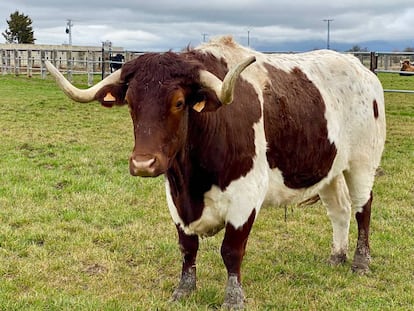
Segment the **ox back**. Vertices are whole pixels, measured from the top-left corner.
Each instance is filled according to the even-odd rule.
[[[354,57],[330,51],[316,51],[302,54],[276,55],[263,54],[241,46],[228,37],[223,37],[196,48],[177,53],[170,52],[145,54],[125,64],[115,78],[96,87],[91,98],[72,97],[79,101],[99,100],[104,106],[128,103],[134,124],[135,144],[130,160],[131,175],[142,176],[165,175],[168,207],[177,229],[179,242],[183,257],[181,278],[172,299],[180,299],[190,294],[196,287],[196,258],[200,236],[210,236],[225,228],[221,253],[228,275],[224,301],[224,307],[241,308],[244,302],[240,268],[250,230],[263,203],[276,205],[299,202],[317,196],[325,206],[333,228],[333,240],[330,258],[331,265],[343,264],[347,259],[349,227],[352,207],[355,211],[358,227],[358,238],[351,269],[359,273],[368,272],[370,259],[369,234],[372,194],[375,172],[379,164],[385,141],[385,116],[383,90],[377,78]],[[231,98],[228,105],[224,98]],[[253,59],[241,65],[245,59]]]

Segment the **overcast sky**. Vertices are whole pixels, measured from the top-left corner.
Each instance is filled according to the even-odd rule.
[[[326,47],[327,35],[327,23],[323,19],[333,19],[330,25],[331,48],[340,50],[347,46],[359,45],[363,48],[374,40],[388,43],[383,50],[390,48],[402,50],[407,47],[414,47],[414,0],[228,0],[100,0],[72,0],[68,1],[50,0],[2,0],[0,6],[0,31],[4,32],[8,27],[6,21],[15,10],[29,16],[33,22],[33,29],[37,44],[59,44],[68,43],[68,36],[65,32],[67,20],[73,20],[72,37],[72,45],[100,45],[104,41],[109,40],[115,45],[131,50],[150,51],[179,50],[188,45],[196,46],[206,38],[223,34],[232,34],[238,42],[245,45],[249,42],[251,47],[260,50],[276,51],[281,50],[301,50]],[[5,43],[4,37],[0,36],[0,43]]]

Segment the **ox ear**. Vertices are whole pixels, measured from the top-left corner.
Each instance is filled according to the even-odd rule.
[[[192,101],[193,102],[192,107],[192,109],[200,113],[203,112],[210,112],[215,111],[222,106],[216,94],[212,91],[208,89],[201,89],[196,95]]]
[[[95,97],[97,101],[99,101],[103,106],[107,107],[111,107],[115,105],[122,105],[126,104],[125,99],[126,92],[127,88],[127,86],[123,84],[113,84],[105,86],[103,88],[98,91]]]

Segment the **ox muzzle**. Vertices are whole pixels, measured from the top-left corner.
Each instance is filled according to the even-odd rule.
[[[164,157],[158,154],[153,155],[149,154],[140,155],[132,154],[129,160],[129,167],[131,176],[150,177],[156,177],[164,173],[167,169],[167,162]]]

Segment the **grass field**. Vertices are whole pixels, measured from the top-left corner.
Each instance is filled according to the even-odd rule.
[[[132,127],[127,107],[105,109],[96,104],[75,104],[58,91],[52,79],[0,76],[0,310],[218,310],[222,302],[226,275],[219,251],[223,234],[201,241],[198,262],[198,291],[185,301],[170,304],[169,299],[178,280],[181,265],[175,230],[166,207],[163,178],[145,179],[130,177],[128,170],[128,157],[133,146]],[[321,204],[305,208],[291,206],[286,209],[279,207],[265,207],[261,212],[250,236],[243,267],[243,286],[248,299],[246,310],[414,310],[414,94],[387,94],[386,101],[388,134],[382,166],[385,175],[378,177],[375,185],[372,221],[371,244],[373,261],[370,275],[360,276],[350,272],[350,262],[339,268],[330,267],[326,261],[330,253],[331,225]],[[380,78],[385,88],[414,89],[414,78],[382,74]],[[352,256],[356,240],[356,224],[354,218],[351,223],[350,248]]]

